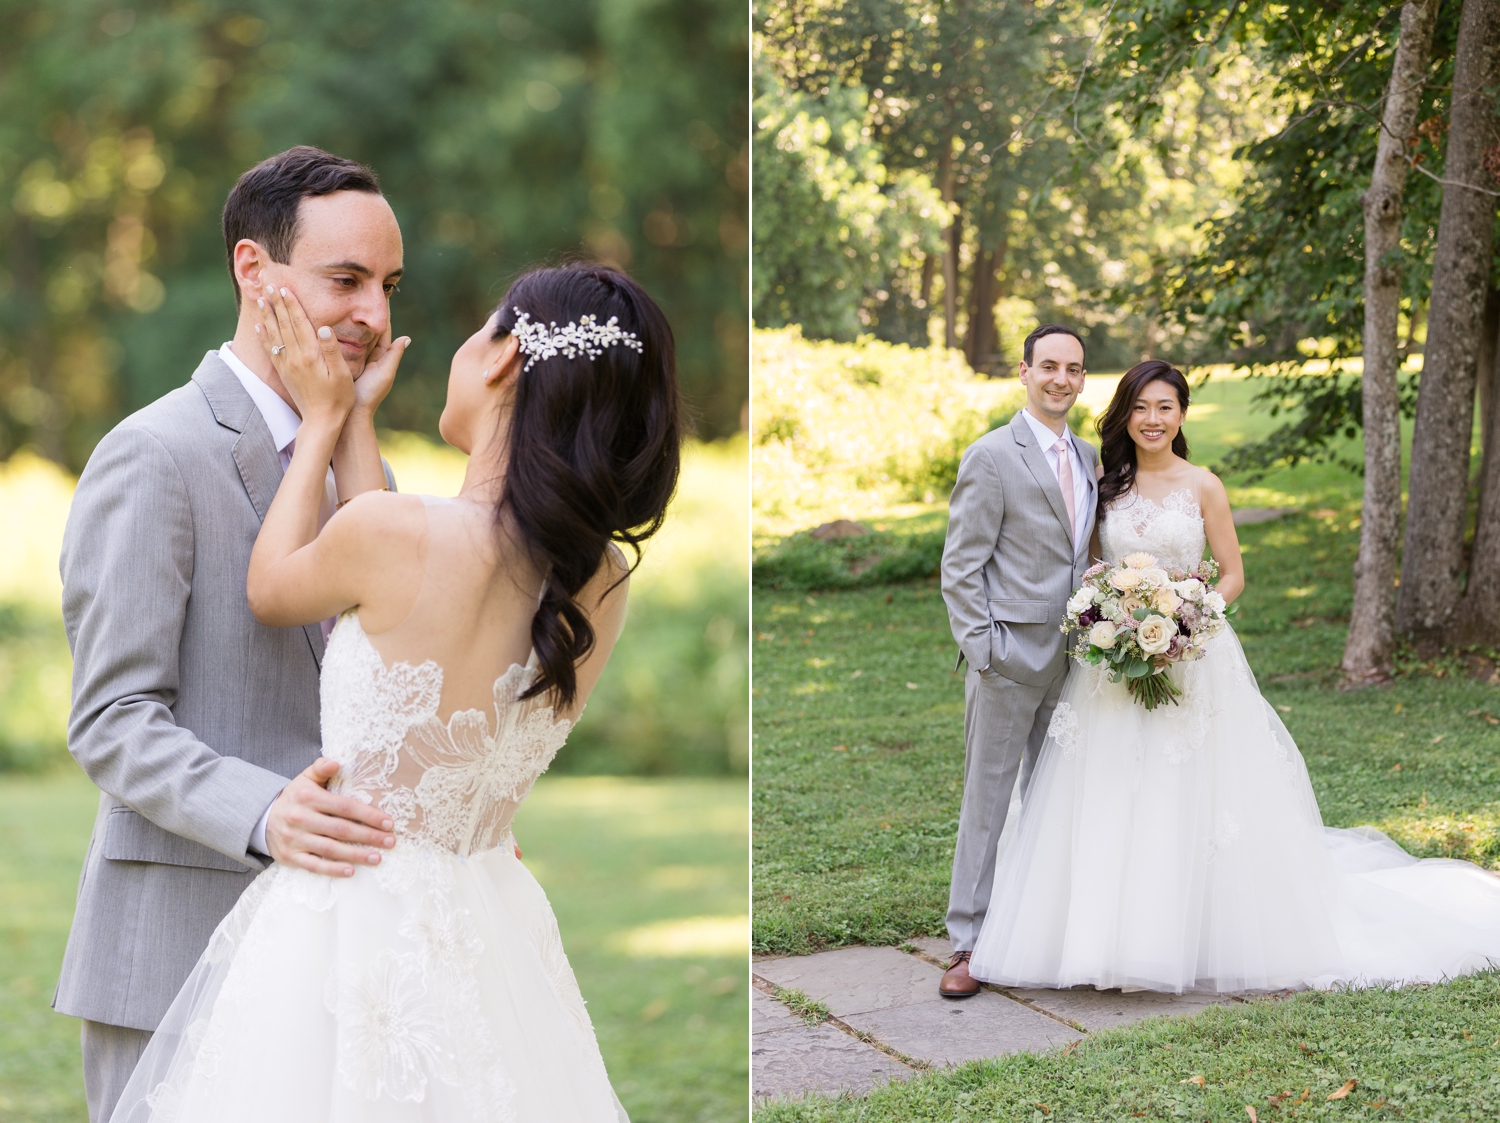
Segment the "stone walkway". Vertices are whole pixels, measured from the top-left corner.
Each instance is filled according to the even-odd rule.
[[[797,1096],[810,1091],[864,1093],[889,1080],[900,1079],[915,1071],[1016,1052],[1036,1052],[1073,1043],[1089,1032],[1164,1014],[1189,1014],[1215,1003],[1234,1001],[1228,996],[1103,992],[1084,987],[1060,991],[986,987],[983,993],[964,1000],[941,999],[936,988],[951,951],[947,939],[921,938],[903,948],[852,947],[812,955],[758,960],[753,964],[752,1025],[752,1089],[757,1099]],[[776,996],[779,990],[800,992],[825,1006],[831,1017],[817,1025],[809,1025]]]

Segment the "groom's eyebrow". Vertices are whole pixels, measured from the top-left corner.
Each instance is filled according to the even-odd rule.
[[[354,272],[366,277],[374,277],[373,270],[355,261],[347,260],[342,262],[334,263],[324,267],[329,270],[336,271]],[[391,272],[386,279],[399,278],[404,274],[404,269],[398,269]]]

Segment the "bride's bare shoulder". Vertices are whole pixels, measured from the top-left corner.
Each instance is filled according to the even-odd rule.
[[[420,496],[378,490],[363,493],[341,505],[324,529],[334,541],[355,552],[372,552],[409,551],[424,543],[428,534],[428,521],[424,503]]]

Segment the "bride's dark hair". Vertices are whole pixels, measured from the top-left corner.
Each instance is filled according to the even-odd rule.
[[[1096,424],[1096,430],[1101,440],[1101,459],[1106,474],[1099,480],[1097,518],[1101,523],[1108,504],[1130,490],[1134,482],[1136,467],[1136,446],[1127,429],[1135,404],[1147,385],[1154,381],[1164,381],[1174,388],[1181,410],[1186,412],[1191,398],[1187,380],[1181,371],[1163,360],[1147,360],[1133,367],[1122,376],[1109,407]],[[1172,451],[1184,459],[1189,459],[1189,447],[1180,428],[1172,443]]]
[[[631,547],[639,564],[639,544],[660,528],[679,475],[681,427],[673,334],[660,308],[638,284],[618,270],[595,264],[576,263],[529,272],[513,283],[498,307],[496,339],[512,333],[522,312],[536,325],[565,325],[591,314],[601,327],[614,317],[621,329],[639,337],[640,351],[624,345],[609,346],[594,358],[581,351],[572,359],[561,353],[533,362],[522,352],[505,452],[506,474],[495,517],[505,532],[516,536],[544,577],[545,587],[530,629],[541,672],[524,697],[551,691],[558,705],[571,705],[577,693],[576,666],[592,650],[596,636],[576,596],[599,571],[611,541]]]

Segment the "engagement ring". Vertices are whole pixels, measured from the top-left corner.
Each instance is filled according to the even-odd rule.
[[[274,345],[271,349],[271,354],[274,356],[278,355],[285,349],[285,345]]]

